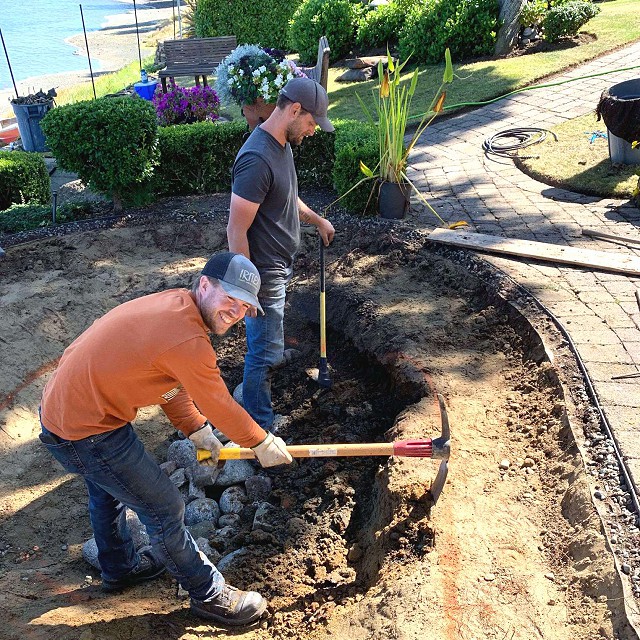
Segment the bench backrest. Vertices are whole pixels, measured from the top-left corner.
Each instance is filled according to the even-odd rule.
[[[214,68],[237,47],[236,36],[221,36],[206,38],[190,38],[164,41],[164,51],[167,67],[182,65],[188,66],[199,65],[210,68]]]
[[[326,36],[322,36],[319,40],[317,60],[315,67],[302,67],[302,69],[307,76],[322,85],[326,91],[328,83],[328,74],[330,51],[328,40]]]

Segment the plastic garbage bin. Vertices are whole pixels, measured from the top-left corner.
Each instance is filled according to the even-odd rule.
[[[41,128],[40,122],[53,105],[53,100],[47,102],[32,104],[19,104],[12,102],[13,111],[16,117],[22,143],[23,149],[29,152],[41,152],[48,151],[44,134]]]
[[[148,100],[152,99],[158,84],[158,80],[147,80],[147,82],[136,82],[134,85],[134,89],[138,95],[144,99]]]
[[[631,143],[640,139],[640,78],[619,83],[603,91],[596,110],[598,121],[601,117],[608,129],[609,154],[612,162],[622,164],[640,164],[640,148],[632,149]]]

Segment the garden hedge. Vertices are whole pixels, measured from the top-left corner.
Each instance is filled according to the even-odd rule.
[[[46,204],[50,201],[51,191],[49,175],[43,157],[36,153],[0,151],[0,210],[5,210],[13,204]]]
[[[115,210],[120,209],[122,204],[142,204],[151,197],[149,182],[156,161],[157,125],[155,109],[149,101],[138,98],[124,97],[104,97],[96,100],[80,102],[51,109],[41,122],[49,146],[61,168],[78,174],[82,181],[96,191],[113,198]]]
[[[195,35],[199,37],[209,37],[235,35],[239,44],[259,44],[264,47],[281,49],[286,46],[289,21],[302,0],[271,0],[267,2],[248,2],[244,0],[198,0],[194,14]]]

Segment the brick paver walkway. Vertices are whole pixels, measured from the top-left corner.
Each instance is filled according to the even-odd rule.
[[[485,157],[481,143],[490,136],[512,127],[549,127],[594,110],[603,89],[619,82],[640,77],[640,68],[524,92],[483,107],[437,122],[426,131],[411,157],[411,177],[445,221],[468,220],[471,230],[489,234],[640,256],[640,245],[637,250],[615,243],[595,240],[580,233],[584,227],[640,240],[640,209],[624,201],[589,197],[554,188],[531,179],[515,168],[511,159]],[[640,279],[616,274],[539,262],[535,263],[482,254],[485,258],[535,295],[556,317],[572,338],[591,378],[599,401],[627,463],[636,487],[640,488],[640,439],[637,434],[640,423],[640,378],[612,381],[611,376],[640,371],[640,310],[635,293],[640,286]],[[543,84],[640,64],[640,42],[572,70]],[[437,221],[425,210],[419,214],[419,224],[434,228]]]

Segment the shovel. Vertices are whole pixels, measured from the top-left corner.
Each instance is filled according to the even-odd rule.
[[[325,298],[325,264],[324,243],[322,237],[320,237],[320,353],[319,368],[308,369],[308,375],[323,388],[331,388],[332,381],[329,375],[326,348],[326,321]]]
[[[441,436],[433,439],[402,440],[390,443],[327,444],[315,444],[293,445],[287,446],[287,450],[293,458],[376,456],[420,457],[442,460],[436,477],[431,486],[430,491],[434,504],[438,499],[446,481],[448,470],[448,462],[450,454],[450,432],[449,423],[443,396],[438,393],[441,421]],[[255,459],[255,454],[251,448],[229,447],[220,450],[219,460]],[[197,461],[202,461],[211,457],[211,452],[204,449],[197,449]]]

